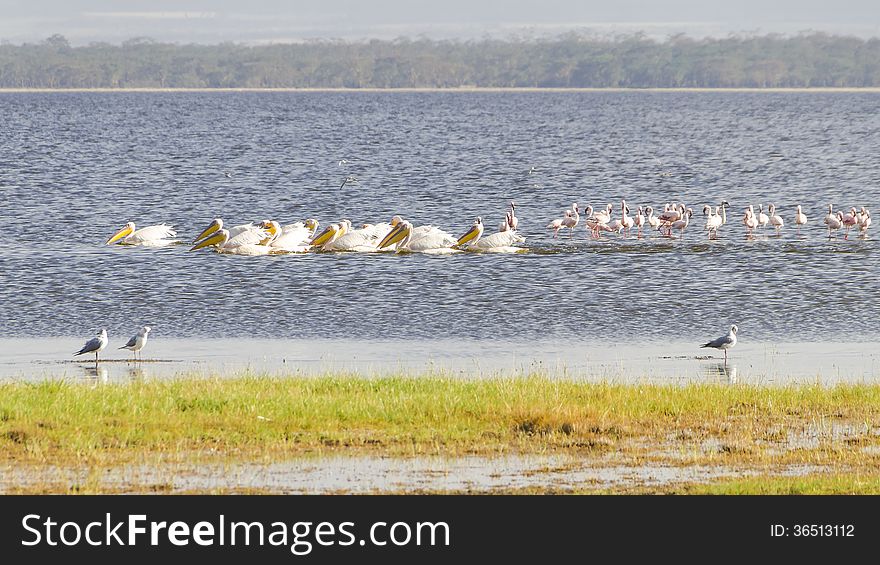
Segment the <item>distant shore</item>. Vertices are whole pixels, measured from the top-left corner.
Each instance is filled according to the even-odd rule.
[[[823,87],[801,88],[623,88],[614,87],[602,88],[484,87],[422,88],[154,88],[0,88],[0,94],[11,93],[194,93],[247,92],[332,93],[420,93],[425,92],[452,93],[539,92],[552,93],[603,92],[616,93],[643,92],[746,93],[880,93],[880,87]]]

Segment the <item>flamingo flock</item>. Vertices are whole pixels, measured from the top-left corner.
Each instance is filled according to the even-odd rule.
[[[631,210],[624,199],[618,206],[619,216],[615,217],[615,207],[612,203],[597,211],[591,206],[586,207],[583,222],[592,238],[599,239],[602,233],[615,233],[628,238],[634,228],[638,238],[642,238],[645,229],[657,231],[667,237],[683,239],[688,228],[697,223],[694,219],[694,210],[682,203],[668,203],[663,206],[663,211],[656,215],[653,206],[638,206],[635,216],[631,216]],[[833,204],[829,204],[828,213],[824,219],[829,238],[833,238],[841,229],[845,230],[844,239],[848,239],[852,230],[858,230],[860,237],[865,237],[871,224],[871,215],[866,207],[851,207],[848,212],[834,211]],[[756,213],[754,205],[750,204],[744,210],[741,223],[745,228],[747,238],[753,238],[770,227],[779,238],[786,223],[775,204],[771,203],[766,206],[759,204]],[[704,204],[702,211],[705,221],[703,228],[709,239],[717,239],[719,231],[728,223],[727,211],[730,206],[726,200],[717,205]],[[569,229],[569,238],[573,237],[575,227],[581,222],[581,211],[578,204],[574,202],[569,209],[564,210],[561,218],[554,219],[546,227],[553,230],[553,238],[557,237],[560,230]],[[798,235],[803,225],[807,225],[809,219],[798,204],[793,219]]]

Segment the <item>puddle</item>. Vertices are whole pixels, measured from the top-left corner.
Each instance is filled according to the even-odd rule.
[[[169,492],[254,489],[268,493],[295,494],[413,492],[502,492],[521,489],[550,489],[558,491],[589,490],[643,486],[659,486],[753,475],[754,471],[715,466],[624,465],[619,462],[581,459],[568,456],[444,457],[388,458],[365,456],[331,456],[319,458],[301,458],[277,463],[211,464],[195,466],[131,466],[108,470],[100,478],[101,486],[133,493],[154,491]],[[88,484],[89,478],[87,471],[77,472],[49,466],[36,471],[9,469],[4,472],[0,492],[15,484],[61,483],[69,485]],[[803,466],[792,466],[780,472],[795,475],[817,471]]]

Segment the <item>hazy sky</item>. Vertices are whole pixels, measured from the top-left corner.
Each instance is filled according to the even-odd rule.
[[[880,35],[880,0],[453,0],[27,0],[0,0],[0,39],[16,43],[38,41],[57,32],[63,34],[76,44],[98,41],[118,42],[141,35],[167,41],[213,43],[230,40],[254,43],[293,41],[315,38],[337,38],[352,39],[426,35],[438,38],[467,38],[521,34],[544,35],[575,29],[607,34],[642,30],[658,39],[681,31],[695,36],[724,35],[733,32],[759,33],[816,30],[870,37]]]

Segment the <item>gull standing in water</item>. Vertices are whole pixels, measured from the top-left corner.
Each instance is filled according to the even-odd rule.
[[[720,337],[701,346],[701,348],[715,348],[723,351],[724,353],[725,365],[727,361],[727,350],[733,348],[737,342],[737,333],[738,329],[736,325],[732,325],[727,335]]]
[[[81,349],[73,355],[76,356],[88,353],[95,353],[95,361],[98,362],[98,354],[108,345],[108,337],[106,329],[102,328],[95,337],[87,341]]]
[[[127,349],[133,352],[135,360],[137,360],[137,355],[145,346],[148,339],[148,335],[151,330],[150,326],[143,326],[138,332],[129,339],[127,343],[118,349]]]

